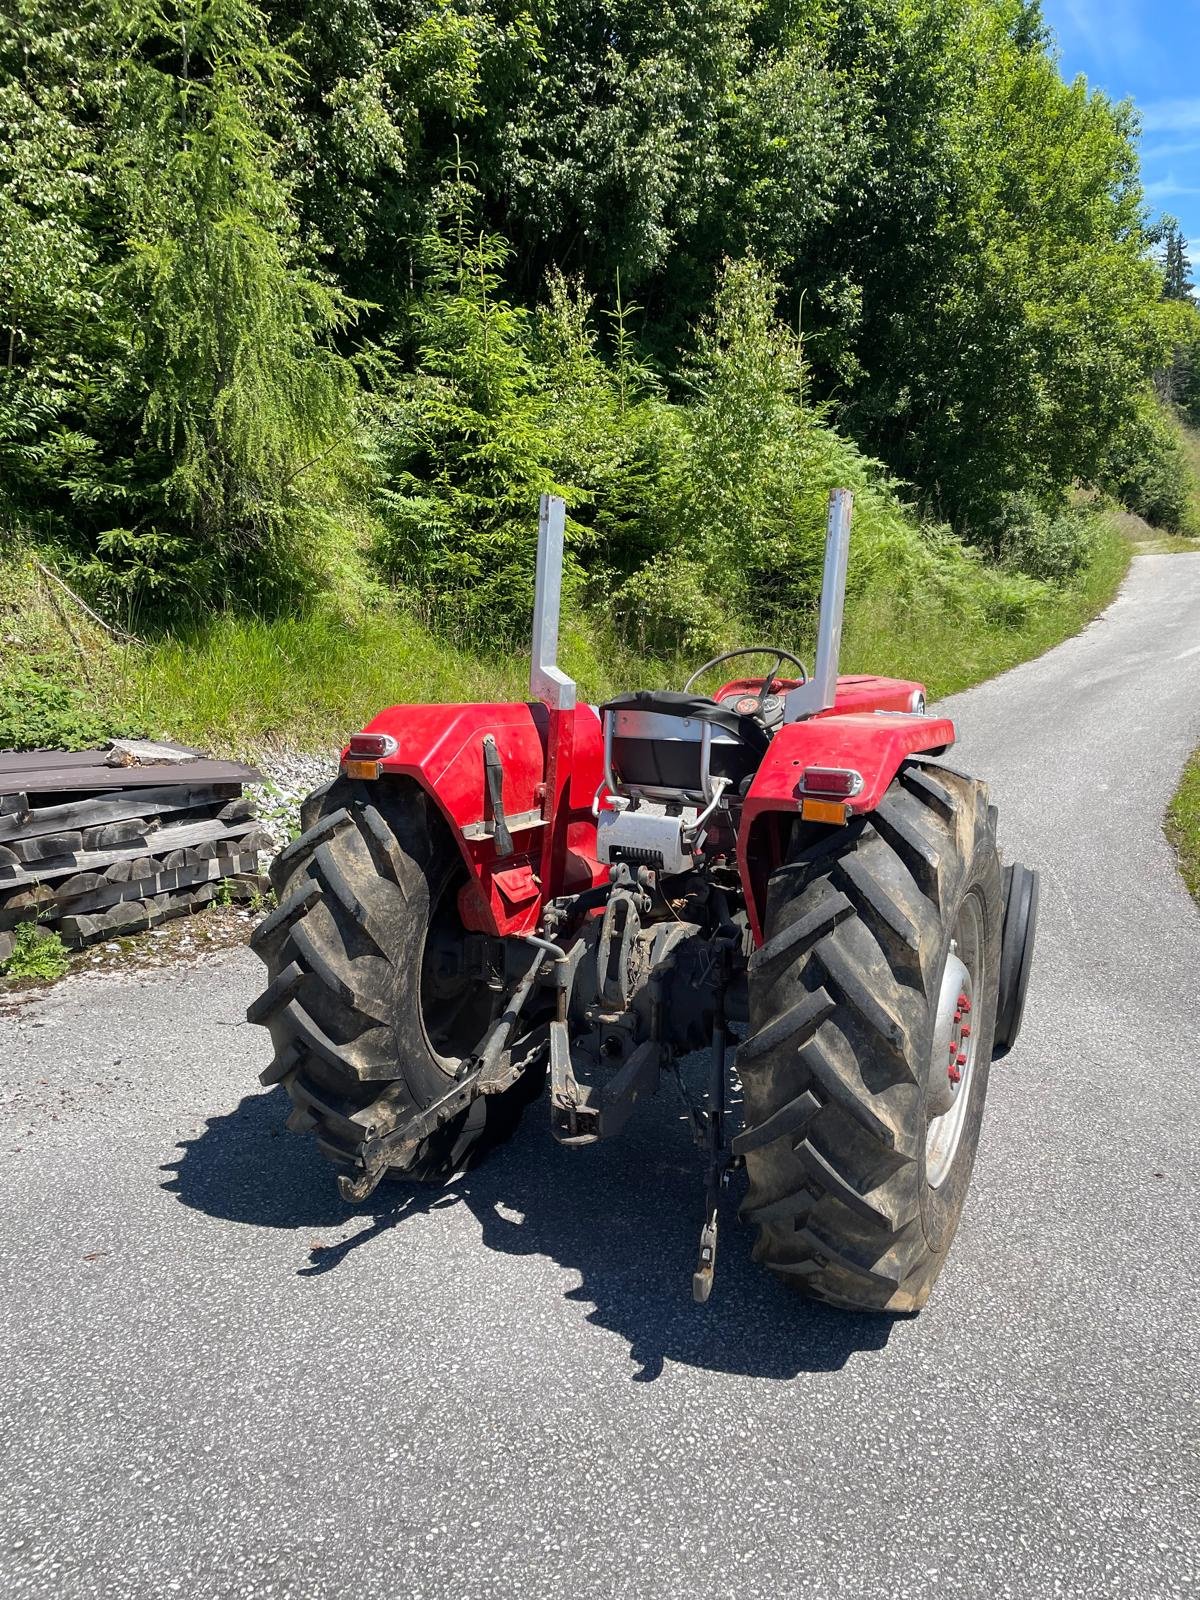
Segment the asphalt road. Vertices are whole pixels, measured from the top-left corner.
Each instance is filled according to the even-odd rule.
[[[401,1596],[406,1600],[742,1597],[1117,1597],[1128,1600],[1200,1595],[1197,1234],[1200,1229],[1200,917],[1177,880],[1160,821],[1187,749],[1200,742],[1200,556],[1143,556],[1110,612],[1054,653],[956,700],[962,765],[991,778],[1006,849],[1043,869],[1042,936],[1021,1046],[994,1074],[977,1176],[954,1255],[920,1319],[886,1323],[812,1307],[751,1265],[747,1230],[728,1229],[709,1307],[692,1306],[689,1281],[700,1203],[697,1171],[676,1109],[665,1095],[624,1143],[576,1153],[555,1147],[539,1113],[499,1158],[450,1189],[349,1211],[308,1141],[283,1133],[283,1094],[257,1090],[266,1036],[240,1022],[260,972],[246,951],[166,975],[74,978],[0,1023],[0,1475],[0,1594],[18,1597]]]

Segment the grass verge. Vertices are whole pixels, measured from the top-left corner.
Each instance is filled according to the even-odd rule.
[[[399,702],[524,699],[528,690],[525,652],[485,652],[439,637],[406,613],[378,609],[353,622],[327,612],[273,621],[226,616],[140,652],[128,652],[114,693],[124,719],[193,743],[248,754],[266,742],[314,749],[338,742],[385,706]],[[1075,632],[1110,602],[1129,564],[1130,546],[1110,524],[1102,525],[1090,565],[1065,587],[1027,586],[1018,604],[999,604],[983,581],[965,616],[960,604],[943,600],[902,600],[877,591],[858,596],[847,608],[842,669],[911,677],[926,683],[932,699],[961,689],[1047,650]],[[604,618],[584,614],[565,626],[562,654],[566,667],[578,678],[581,694],[593,702],[630,686],[681,685],[695,661],[647,658],[618,643]],[[811,626],[798,630],[801,651],[812,648]]]
[[[1180,870],[1186,885],[1194,897],[1200,902],[1200,750],[1188,761],[1178,788],[1168,809],[1165,827],[1167,837],[1177,853]]]
[[[1030,586],[1017,603],[1006,603],[1002,595],[992,596],[984,586],[969,612],[936,597],[901,601],[881,596],[848,608],[843,640],[842,671],[871,671],[925,682],[931,700],[956,692],[1042,654],[1075,633],[1109,605],[1126,573],[1133,553],[1128,541],[1107,518],[1100,524],[1091,560],[1075,579],[1062,586]]]
[[[410,613],[385,604],[349,617],[332,606],[273,620],[224,613],[145,646],[116,646],[61,611],[30,564],[22,587],[20,569],[10,569],[0,601],[0,619],[27,661],[52,685],[76,684],[50,715],[31,701],[23,673],[8,677],[0,667],[0,730],[9,722],[18,733],[34,720],[45,724],[41,738],[8,739],[7,743],[95,744],[107,731],[169,736],[215,751],[251,756],[269,746],[316,750],[338,743],[382,708],[398,702],[522,700],[528,692],[525,649],[485,649],[435,633]],[[911,677],[927,684],[931,698],[954,692],[1041,653],[1075,632],[1110,602],[1128,565],[1131,547],[1110,522],[1101,522],[1089,565],[1061,588],[1011,577],[978,563],[951,593],[921,588],[902,596],[879,586],[859,594],[846,606],[842,669]],[[562,659],[592,702],[629,687],[681,685],[696,661],[643,656],[618,639],[608,618],[592,612],[568,618],[564,625]],[[812,654],[812,616],[799,619],[785,643]],[[753,636],[728,617],[720,630],[734,642]]]

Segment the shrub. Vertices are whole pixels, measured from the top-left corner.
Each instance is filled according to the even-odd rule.
[[[1087,565],[1094,549],[1095,519],[1092,513],[1068,508],[1051,513],[1030,493],[1015,493],[1005,496],[993,524],[993,550],[1004,567],[1044,581],[1059,583],[1068,581]]]
[[[76,750],[94,748],[105,743],[115,730],[108,719],[96,709],[93,699],[77,688],[56,677],[42,676],[21,667],[0,680],[0,748],[15,750],[49,749]]]
[[[652,559],[618,588],[612,598],[613,615],[627,641],[640,652],[668,654],[685,653],[700,659],[715,654],[729,641],[734,631],[720,600],[703,589],[695,566],[679,555],[663,554]]]
[[[1175,533],[1200,532],[1197,527],[1192,476],[1175,416],[1148,391],[1113,443],[1100,481],[1124,506],[1154,526]]]
[[[52,981],[63,975],[69,968],[69,955],[57,932],[40,928],[34,923],[23,923],[16,928],[13,948],[3,967],[3,974],[10,979],[29,979]]]

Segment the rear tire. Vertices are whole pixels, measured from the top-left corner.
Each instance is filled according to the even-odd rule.
[[[359,1172],[364,1141],[399,1128],[451,1091],[468,1055],[498,1011],[499,998],[482,986],[442,979],[434,953],[437,938],[452,940],[457,927],[456,890],[464,875],[462,856],[416,785],[371,786],[340,778],[309,797],[302,809],[303,834],[279,854],[270,871],[280,903],[256,930],[250,945],[267,965],[268,987],[247,1013],[249,1020],[268,1026],[276,1054],[261,1081],[283,1083],[294,1105],[288,1128],[315,1133],[320,1149],[341,1169]],[[437,1182],[451,1176],[514,1133],[523,1109],[538,1085],[529,1072],[503,1096],[479,1097],[423,1140],[385,1176]]]
[[[1003,907],[999,865],[984,785],[928,763],[908,762],[874,814],[812,840],[802,836],[791,859],[771,876],[762,946],[750,960],[749,1033],[736,1058],[745,1098],[745,1129],[734,1145],[744,1157],[750,1186],[741,1214],[759,1226],[755,1257],[796,1286],[825,1301],[854,1309],[911,1313],[923,1306],[947,1256],[961,1215],[980,1132],[995,1019]],[[969,994],[967,1010],[958,1007],[958,993]]]

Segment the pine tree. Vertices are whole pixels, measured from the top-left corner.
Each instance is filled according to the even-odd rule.
[[[125,87],[112,149],[126,229],[126,259],[119,275],[133,346],[146,382],[138,466],[143,516],[130,528],[109,529],[98,542],[132,589],[188,588],[196,600],[269,599],[319,562],[320,507],[331,491],[330,468],[341,444],[351,435],[356,373],[332,341],[355,317],[357,306],[302,262],[288,190],[269,123],[272,104],[283,94],[293,69],[289,57],[269,40],[262,12],[249,0],[142,0],[113,7],[124,58]]]
[[[1179,224],[1174,218],[1164,218],[1162,229],[1163,246],[1162,261],[1164,280],[1163,297],[1173,300],[1191,300],[1196,287],[1190,276],[1190,264],[1186,243]]]

